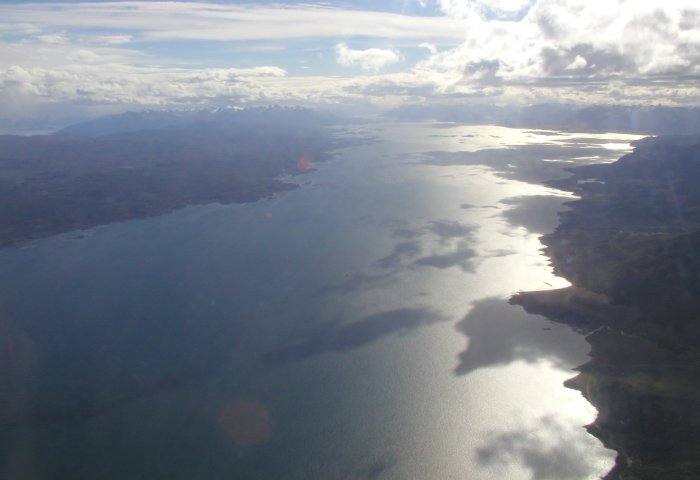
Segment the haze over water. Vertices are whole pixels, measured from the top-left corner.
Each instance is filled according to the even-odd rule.
[[[126,222],[61,235],[0,250],[0,323],[12,348],[1,375],[13,381],[1,393],[10,413],[0,435],[5,471],[28,478],[309,479],[595,479],[610,468],[614,457],[581,427],[594,419],[596,413],[580,394],[561,385],[586,358],[588,344],[569,329],[506,304],[511,293],[568,285],[552,274],[537,238],[557,225],[556,213],[570,197],[531,182],[561,173],[560,163],[618,159],[628,148],[631,135],[584,135],[483,126],[464,127],[436,124],[383,124],[339,129],[337,134],[367,140],[337,151],[335,158],[292,180],[301,188],[250,204],[191,207],[165,216]]]

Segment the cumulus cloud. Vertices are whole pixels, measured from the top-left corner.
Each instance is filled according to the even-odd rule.
[[[246,98],[250,100],[266,98],[264,83],[265,79],[284,77],[287,73],[278,67],[266,66],[247,68],[217,68],[197,70],[138,67],[118,65],[80,65],[54,69],[12,67],[0,72],[0,91],[11,89],[26,96],[31,94],[56,101],[65,101],[82,99],[97,102],[151,105],[186,104],[206,103],[206,99],[223,96],[235,99]]]
[[[585,58],[580,55],[576,55],[576,56],[572,62],[564,69],[567,70],[579,70],[585,68],[588,64],[588,63]]]
[[[467,18],[475,15],[488,18],[509,19],[516,18],[524,14],[535,4],[537,0],[438,0],[437,3],[446,13],[463,18]]]
[[[423,48],[429,50],[430,54],[435,55],[438,51],[436,46],[433,44],[428,42],[424,42],[419,45],[419,48]]]
[[[340,43],[335,46],[337,64],[344,66],[358,66],[365,70],[377,71],[400,61],[403,58],[398,50],[390,49],[371,48],[363,50],[357,50],[351,49],[344,43]]]
[[[196,2],[132,2],[36,4],[1,4],[0,14],[0,98],[18,112],[26,111],[30,102],[62,102],[156,106],[209,105],[254,102],[337,103],[398,105],[408,103],[472,101],[609,103],[700,104],[700,4],[693,0],[430,0],[444,15],[425,17],[307,5],[249,5]],[[292,57],[295,38],[310,42],[319,57],[332,49],[338,66],[364,69],[367,74],[350,76],[315,75],[309,52],[298,52],[310,74],[289,74],[268,57],[255,68],[236,68],[236,56],[217,61],[222,68],[210,68],[176,56],[158,57],[142,45],[167,46],[170,40],[237,42],[235,50],[270,48],[269,42],[284,44]],[[372,42],[422,48],[420,60],[397,71],[382,73],[386,67],[405,65],[400,51],[387,48],[357,48],[359,41]]]
[[[525,0],[481,1],[436,0],[445,14],[462,20],[466,27],[465,40],[460,46],[440,52],[419,64],[417,68],[440,73],[444,81],[442,91],[462,94],[480,86],[540,89],[538,93],[560,89],[565,92],[577,84],[585,90],[594,87],[594,92],[602,96],[611,91],[610,86],[616,81],[617,92],[623,96],[641,86],[647,86],[656,93],[663,84],[671,94],[673,89],[699,92],[692,86],[700,72],[700,6],[692,0],[652,0],[644,2],[625,0],[614,2],[606,0]]]

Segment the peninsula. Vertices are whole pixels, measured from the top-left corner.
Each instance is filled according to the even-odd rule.
[[[296,186],[282,178],[312,170],[316,162],[326,159],[335,142],[326,126],[330,123],[328,117],[309,109],[271,107],[240,110],[181,112],[140,112],[110,116],[70,127],[50,135],[22,136],[0,135],[0,246],[117,221],[163,214],[189,205],[253,201]]]

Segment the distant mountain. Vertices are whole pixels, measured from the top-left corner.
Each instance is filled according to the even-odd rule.
[[[542,104],[524,107],[507,106],[476,105],[457,105],[405,106],[394,110],[388,115],[399,120],[410,121],[436,120],[470,124],[494,124],[518,128],[531,128],[587,132],[624,132],[648,134],[692,134],[700,132],[700,108],[663,107],[604,105],[584,106],[560,104]]]
[[[159,111],[143,111],[141,112],[129,112],[102,117],[72,125],[60,130],[55,134],[62,135],[91,136],[99,136],[117,133],[134,132],[144,130],[158,130],[187,127],[207,120],[211,113],[200,111],[195,112]]]
[[[154,110],[124,113],[106,116],[72,125],[56,132],[57,135],[65,135],[93,137],[122,133],[152,130],[167,130],[187,128],[207,129],[224,127],[229,128],[237,125],[241,126],[262,125],[268,126],[301,123],[307,125],[327,125],[339,122],[340,118],[331,114],[300,107],[291,108],[272,106],[246,109],[231,109],[180,111],[162,111]]]

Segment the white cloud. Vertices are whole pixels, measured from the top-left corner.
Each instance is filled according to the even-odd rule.
[[[262,6],[175,2],[132,2],[77,4],[0,4],[0,100],[5,107],[2,113],[28,111],[31,103],[154,106],[210,106],[256,102],[384,104],[467,101],[516,102],[567,101],[581,103],[638,103],[700,105],[700,5],[694,0],[432,0],[444,11],[445,17],[420,17],[313,6]],[[149,39],[167,47],[169,39],[226,40],[265,39],[278,41],[239,43],[231,47],[231,67],[242,51],[285,48],[300,61],[310,61],[304,75],[292,75],[268,61],[254,68],[205,68],[174,58],[156,57],[138,46]],[[393,46],[424,48],[422,60],[398,73],[376,73],[403,60],[399,50],[384,48],[351,49],[358,36],[390,38]],[[350,77],[314,76],[312,57],[319,65],[332,37],[337,64],[365,69],[369,74]],[[306,51],[294,51],[294,38],[320,39]]]
[[[314,5],[276,6],[241,5],[193,2],[159,2],[133,1],[105,3],[0,5],[0,31],[19,31],[30,28],[53,32],[59,30],[98,29],[128,32],[136,38],[166,40],[241,40],[309,38],[315,37],[364,36],[398,38],[458,40],[462,38],[462,29],[448,18],[431,16],[411,16],[386,12],[351,10]]]
[[[373,48],[362,50],[357,50],[351,49],[344,43],[336,44],[336,59],[338,64],[344,66],[358,66],[365,70],[377,71],[400,61],[403,58],[398,50]]]
[[[26,68],[31,67],[39,67],[48,68],[64,66],[78,62],[113,64],[140,64],[148,60],[153,63],[154,59],[138,50],[113,46],[108,43],[99,43],[92,45],[86,42],[72,43],[52,43],[24,41],[16,42],[6,42],[0,41],[0,69],[9,67],[13,65],[19,65]]]
[[[37,101],[47,99],[56,102],[85,100],[97,103],[116,103],[157,106],[206,104],[208,100],[217,97],[227,97],[234,102],[241,99],[256,100],[275,96],[271,88],[268,93],[261,83],[268,79],[285,77],[286,71],[277,67],[267,67],[190,70],[100,64],[96,65],[76,65],[53,69],[12,67],[0,72],[0,92],[19,92],[25,97],[34,95]]]
[[[92,40],[98,43],[113,45],[129,43],[129,42],[133,41],[133,36],[124,34],[120,34],[118,35],[101,35],[95,36]]]
[[[515,18],[527,12],[537,0],[437,0],[437,4],[449,15],[464,18],[475,16],[490,17],[501,19],[508,19]]]
[[[695,0],[541,0],[531,1],[521,0],[489,2],[478,0],[436,0],[444,12],[452,17],[461,19],[467,27],[464,41],[460,46],[437,53],[421,63],[417,68],[440,72],[444,79],[443,90],[456,92],[478,85],[506,85],[555,90],[555,82],[566,79],[566,85],[576,82],[588,87],[597,85],[600,92],[611,87],[609,82],[620,79],[636,85],[665,85],[669,88],[675,83],[681,90],[691,87],[681,79],[700,74],[700,7]],[[498,18],[484,15],[487,9]],[[519,11],[519,16],[507,17]]]
[[[434,55],[436,54],[438,50],[436,46],[434,44],[426,42],[422,42],[418,47],[427,49],[430,53],[430,54]]]
[[[68,43],[68,39],[65,34],[61,33],[55,33],[51,34],[37,35],[36,39],[43,43],[54,44],[64,44]]]
[[[588,64],[588,63],[585,58],[580,55],[576,55],[576,56],[572,62],[564,69],[567,70],[579,70],[585,68]]]

